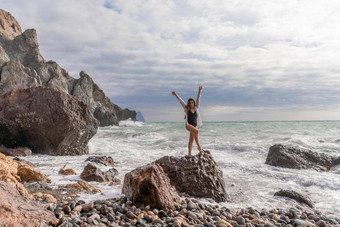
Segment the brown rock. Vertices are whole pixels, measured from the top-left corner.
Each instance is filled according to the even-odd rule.
[[[170,179],[172,186],[173,184],[180,193],[184,192],[194,197],[200,197],[211,198],[218,202],[226,201],[229,200],[229,196],[225,190],[225,185],[223,177],[223,173],[213,158],[209,151],[204,152],[192,157],[187,156],[180,158],[175,157],[171,156],[166,156],[162,158],[155,161],[157,163],[161,166]]]
[[[64,166],[63,168],[59,170],[58,174],[65,175],[77,175],[75,171],[68,165],[64,165]]]
[[[0,181],[3,181],[15,188],[20,194],[28,198],[33,199],[32,195],[30,195],[20,182],[20,177],[17,175],[18,163],[10,158],[0,153]]]
[[[280,190],[274,194],[274,196],[278,196],[290,198],[296,200],[297,202],[304,203],[309,206],[309,207],[314,208],[314,204],[310,198],[308,196],[304,195],[301,194],[292,190]]]
[[[97,193],[101,193],[101,190],[100,190],[95,187],[91,185],[87,182],[83,180],[79,181],[77,183],[65,185],[61,185],[58,187],[63,188],[71,188],[76,189],[80,191],[85,191]]]
[[[271,146],[268,153],[267,158],[265,163],[270,165],[283,167],[286,168],[301,169],[305,169],[312,168],[318,170],[328,170],[335,165],[340,164],[340,157],[333,157],[323,153],[314,152],[309,150],[295,148],[286,146],[280,144],[276,144]]]
[[[98,167],[90,163],[89,162],[80,175],[80,178],[87,181],[107,182],[120,182],[120,180],[115,177],[118,175],[118,171],[116,169],[112,168],[109,170],[105,172],[101,171]]]
[[[50,204],[51,203],[57,203],[56,197],[55,199],[51,194],[47,194],[39,192],[37,193],[32,194],[35,199],[39,198],[40,199],[46,201],[48,200]]]
[[[0,128],[5,128],[2,133],[0,132],[0,140],[6,147],[22,146],[31,148],[33,152],[54,155],[79,155],[88,153],[88,142],[97,131],[98,122],[92,115],[84,104],[75,98],[67,94],[51,88],[38,87],[34,88],[9,92],[4,95],[0,95],[0,119],[2,118],[6,120],[0,123]]]
[[[0,181],[0,226],[25,226],[29,227],[42,226],[46,226],[51,221],[56,221],[57,219],[55,218],[53,213],[43,209],[41,205],[21,195],[12,187],[8,184],[4,182]]]
[[[44,174],[40,171],[36,170],[32,167],[24,163],[18,162],[19,165],[18,166],[17,173],[19,177],[20,175],[21,180],[27,182],[34,182],[43,181],[49,183],[52,181]]]
[[[22,32],[21,28],[19,24],[16,20],[10,13],[0,9],[0,33],[1,33],[7,38],[11,40],[22,33]]]
[[[180,202],[180,198],[175,189],[170,183],[169,179],[161,167],[157,164],[153,163],[138,168],[126,174],[124,178],[124,183],[123,187],[122,192],[135,203],[148,204],[154,207],[165,210],[175,209],[175,205]]]
[[[0,153],[3,153],[5,155],[14,157],[21,156],[26,156],[31,154],[32,152],[29,148],[25,148],[21,147],[17,148],[7,148],[3,146],[0,146]]]

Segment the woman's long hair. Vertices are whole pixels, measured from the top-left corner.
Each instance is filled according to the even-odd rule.
[[[185,113],[186,115],[184,117],[185,120],[186,116],[187,115],[190,108],[189,104],[191,100],[194,102],[194,108],[196,105],[196,103],[194,99],[193,98],[189,98],[187,102],[187,105],[185,107]]]

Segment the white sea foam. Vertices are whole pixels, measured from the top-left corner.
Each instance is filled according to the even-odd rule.
[[[234,201],[225,205],[236,208],[251,206],[256,208],[287,207],[296,205],[296,202],[272,196],[281,189],[291,189],[307,195],[314,201],[317,209],[329,213],[340,214],[340,166],[334,167],[328,172],[319,172],[312,170],[296,170],[270,166],[264,163],[270,146],[279,143],[340,156],[340,145],[339,141],[340,129],[340,122],[325,122],[206,122],[200,130],[201,143],[204,149],[210,150],[215,159],[223,171],[226,184],[226,189]],[[166,155],[170,155],[179,157],[187,154],[188,133],[185,129],[183,123],[145,123],[128,120],[120,122],[120,126],[101,127],[89,143],[90,155],[111,155],[117,163],[118,177],[123,183],[124,174],[137,167],[151,162]],[[72,183],[79,180],[79,175],[86,164],[85,160],[89,155],[70,157],[60,156],[34,155],[26,158],[38,165],[38,169],[50,176],[54,185]],[[103,195],[98,194],[94,195],[81,194],[81,198],[87,201],[98,199],[109,198],[121,195],[121,189],[122,185],[111,187],[106,184],[89,182],[103,191]],[[76,170],[78,176],[58,176],[58,170],[68,163]],[[195,144],[193,154],[197,153]],[[104,171],[108,167],[101,166]]]

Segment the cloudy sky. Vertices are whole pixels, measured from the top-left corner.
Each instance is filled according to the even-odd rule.
[[[68,71],[71,76],[78,78],[81,70],[89,74],[113,102],[124,108],[129,108],[142,112],[147,121],[183,121],[183,112],[177,100],[170,94],[173,89],[184,99],[196,96],[199,84],[204,84],[205,88],[202,93],[201,108],[202,117],[204,121],[237,120],[340,120],[340,1],[298,0],[187,0],[29,0],[1,0],[0,8],[10,12],[20,23],[23,30],[33,28],[37,30],[41,53],[46,60],[53,60]]]

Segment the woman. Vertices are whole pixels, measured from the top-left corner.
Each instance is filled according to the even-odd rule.
[[[191,152],[194,139],[200,152],[204,152],[200,145],[199,140],[199,133],[197,127],[197,125],[201,126],[203,124],[202,123],[199,112],[201,91],[202,90],[204,86],[200,84],[196,101],[192,98],[189,98],[186,105],[184,102],[177,94],[174,90],[172,93],[180,102],[184,110],[186,123],[185,124],[186,129],[190,132],[190,134],[188,146],[188,156],[192,156]]]

